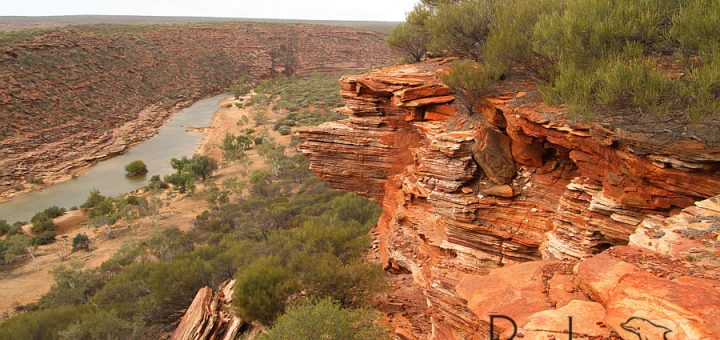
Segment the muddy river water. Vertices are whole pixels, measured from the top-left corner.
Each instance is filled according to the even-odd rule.
[[[17,221],[27,221],[37,212],[50,206],[69,207],[79,205],[84,202],[91,190],[96,189],[106,196],[114,196],[124,194],[144,186],[152,175],[166,175],[174,172],[169,163],[171,158],[179,158],[185,156],[191,156],[202,142],[203,133],[188,131],[189,128],[209,127],[219,106],[219,102],[228,96],[228,93],[201,100],[171,116],[155,136],[132,147],[126,153],[99,162],[81,175],[71,180],[50,186],[42,190],[31,192],[0,203],[0,220],[6,220],[10,223]],[[143,160],[150,171],[145,177],[132,179],[125,177],[125,165],[135,160]]]

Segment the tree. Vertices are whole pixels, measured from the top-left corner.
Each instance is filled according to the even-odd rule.
[[[396,26],[390,31],[387,38],[387,42],[390,47],[399,52],[407,55],[415,61],[420,61],[427,51],[432,38],[427,28],[426,23],[430,15],[430,11],[424,6],[418,5],[407,17],[407,21]]]
[[[218,167],[217,162],[210,157],[203,155],[196,155],[191,158],[184,157],[181,159],[171,158],[171,167],[176,170],[176,173],[165,177],[165,181],[176,186],[180,192],[194,192],[194,183],[196,179],[200,179],[204,181],[209,178]]]
[[[275,76],[278,68],[282,67],[283,71],[283,75],[288,76],[288,77],[294,75],[298,66],[298,59],[296,55],[295,46],[296,35],[292,33],[285,43],[280,44],[279,46],[271,51],[271,74]]]
[[[297,340],[334,339],[380,339],[389,338],[389,329],[381,323],[381,318],[378,312],[367,309],[353,308],[345,308],[329,299],[322,299],[316,302],[306,300],[294,306],[288,308],[287,312],[280,316],[275,324],[261,339],[270,340]]]
[[[125,166],[126,176],[129,177],[135,177],[142,176],[148,173],[148,170],[146,165],[143,161],[139,160],[135,160]]]
[[[470,0],[456,4],[449,2],[440,3],[434,16],[428,20],[427,24],[432,36],[432,48],[439,51],[445,50],[453,54],[469,58],[479,62],[482,58],[482,48],[489,33],[492,20],[494,5],[492,0]]]

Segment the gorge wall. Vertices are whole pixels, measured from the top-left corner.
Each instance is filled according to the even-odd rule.
[[[472,103],[462,100],[438,79],[446,68],[443,60],[385,68],[362,75],[345,76],[339,80],[349,119],[300,129],[301,150],[311,161],[311,168],[318,177],[336,187],[375,199],[384,208],[378,225],[381,260],[388,272],[410,276],[423,291],[432,328],[413,334],[398,328],[397,335],[406,338],[461,339],[488,339],[490,314],[503,314],[514,319],[525,339],[567,338],[569,316],[573,317],[573,337],[591,339],[636,338],[709,339],[720,338],[720,196],[720,149],[694,140],[660,144],[645,135],[606,127],[599,124],[570,123],[562,108],[544,104],[532,80],[520,78],[505,81],[491,94]],[[508,336],[513,332],[506,321],[498,320],[495,330]]]
[[[297,74],[306,75],[314,72],[329,73],[365,69],[392,62],[396,58],[385,46],[384,34],[323,25],[240,23],[130,26],[78,26],[45,31],[20,41],[0,43],[0,197],[8,197],[33,186],[27,182],[37,178],[52,182],[100,159],[124,151],[128,146],[149,138],[172,112],[200,98],[221,92],[242,75],[261,80],[284,70],[285,60],[292,60]]]

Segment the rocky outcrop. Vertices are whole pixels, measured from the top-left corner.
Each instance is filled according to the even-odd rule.
[[[47,183],[55,182],[99,160],[124,151],[130,146],[153,135],[171,113],[200,98],[225,91],[232,82],[243,76],[258,80],[285,70],[285,65],[280,61],[282,53],[292,53],[295,61],[294,71],[301,76],[315,72],[334,73],[350,70],[360,70],[391,62],[395,57],[386,47],[383,34],[323,25],[293,25],[246,23],[218,23],[214,24],[88,27],[63,28],[40,32],[26,40],[0,44],[0,197],[7,197],[34,186],[26,183],[41,178]],[[293,43],[298,37],[302,37],[303,44]]]
[[[244,322],[233,313],[231,305],[235,281],[231,280],[222,284],[214,294],[210,287],[201,288],[188,308],[170,339],[175,340],[229,340],[236,339],[241,335],[252,338],[262,330],[261,326]]]
[[[311,161],[311,170],[334,187],[356,192],[379,201],[383,209],[379,224],[379,250],[383,264],[390,272],[411,273],[416,284],[423,289],[433,326],[423,335],[440,339],[488,338],[490,313],[504,313],[516,320],[520,331],[532,339],[568,334],[567,317],[544,328],[540,321],[566,313],[574,313],[575,334],[594,339],[618,337],[632,340],[639,322],[650,322],[691,338],[714,338],[712,327],[702,333],[699,329],[714,322],[715,300],[694,304],[695,295],[683,286],[701,279],[704,295],[717,289],[717,277],[697,271],[714,272],[717,267],[717,221],[708,215],[714,208],[692,208],[693,203],[707,207],[718,199],[701,201],[720,194],[720,148],[707,147],[694,140],[661,145],[643,136],[599,125],[568,122],[562,108],[544,104],[530,79],[510,79],[499,85],[496,92],[473,104],[457,97],[439,80],[445,61],[434,61],[421,64],[396,66],[341,79],[341,92],[348,106],[340,110],[350,116],[344,121],[300,129],[299,136],[306,141],[299,147]],[[513,331],[500,321],[495,329],[502,332]],[[650,282],[651,292],[641,287],[640,282]],[[675,287],[683,294],[671,296]],[[681,321],[665,322],[678,315]],[[708,259],[700,265],[694,258]]]

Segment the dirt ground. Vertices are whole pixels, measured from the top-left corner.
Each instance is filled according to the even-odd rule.
[[[202,194],[204,189],[200,186],[194,195],[166,194],[170,191],[158,196],[163,203],[158,216],[145,218],[132,222],[132,228],[120,222],[113,230],[113,238],[107,238],[104,228],[97,229],[85,224],[87,219],[82,211],[71,211],[56,219],[58,237],[54,244],[39,247],[33,251],[34,260],[29,257],[12,266],[0,266],[0,320],[15,314],[15,308],[35,301],[48,292],[54,281],[50,272],[59,265],[68,265],[74,262],[80,263],[85,269],[95,268],[107,260],[126,243],[145,239],[163,230],[176,227],[184,232],[192,228],[196,216],[209,207]],[[247,152],[249,163],[247,168],[240,164],[223,162],[221,146],[226,133],[237,134],[240,130],[251,127],[258,131],[265,129],[277,144],[286,146],[290,144],[291,136],[282,136],[272,129],[274,122],[284,115],[268,110],[269,122],[260,126],[256,126],[251,113],[252,107],[240,108],[234,106],[219,109],[210,127],[197,129],[205,133],[205,138],[196,153],[206,154],[216,159],[220,167],[213,177],[217,183],[221,183],[223,179],[236,176],[245,178],[252,171],[266,166],[262,158],[252,149]],[[85,232],[91,239],[91,252],[80,251],[69,254],[63,262],[60,255],[70,252],[72,238],[77,234]],[[246,125],[236,124],[244,115],[250,119]],[[235,102],[234,98],[230,97],[221,102],[220,106]],[[144,193],[145,197],[150,197],[151,193]]]

